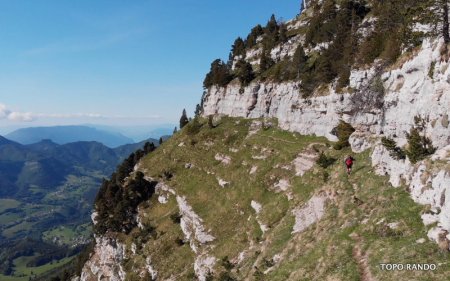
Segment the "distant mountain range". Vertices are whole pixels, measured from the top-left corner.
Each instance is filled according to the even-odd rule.
[[[23,196],[31,186],[37,186],[43,189],[51,190],[61,184],[66,180],[67,176],[72,174],[82,176],[90,174],[94,171],[99,172],[105,176],[109,176],[120,162],[131,153],[144,146],[145,142],[150,141],[157,145],[158,140],[154,139],[150,139],[137,143],[123,145],[112,149],[99,142],[93,141],[82,141],[63,144],[58,144],[52,140],[46,139],[40,141],[32,144],[26,145],[21,144],[0,136],[0,196],[13,196],[18,195]]]
[[[159,139],[159,137],[172,134],[174,129],[176,125],[172,124],[163,124],[143,126],[112,126],[89,124],[85,124],[85,126],[95,128],[102,131],[113,132],[119,133],[133,139],[136,143],[149,138]]]
[[[134,143],[134,140],[121,134],[121,133],[103,130],[87,126],[53,126],[51,127],[34,127],[18,129],[6,135],[6,138],[25,145],[39,142],[44,139],[49,139],[58,144],[65,144],[80,141],[95,141],[103,144],[111,148],[117,147],[125,144]]]

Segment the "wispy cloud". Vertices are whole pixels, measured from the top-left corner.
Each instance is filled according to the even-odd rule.
[[[22,112],[14,111],[10,110],[5,104],[0,103],[0,120],[5,119],[12,121],[21,122],[31,122],[36,120],[40,118],[63,119],[77,119],[75,118],[83,119],[114,119],[159,119],[162,117],[158,115],[138,116],[112,115],[107,115],[96,113],[72,113],[64,114],[42,113]]]
[[[30,122],[34,120],[32,113],[28,112],[18,112],[9,110],[6,106],[6,105],[0,103],[0,120],[2,119],[6,119],[11,121],[26,122]]]
[[[162,117],[158,115],[138,116],[114,115],[107,115],[95,113],[85,113],[63,114],[53,114],[39,113],[37,114],[33,114],[33,116],[43,118],[69,119],[70,118],[82,118],[103,119],[134,119],[138,118],[141,119],[159,119]]]

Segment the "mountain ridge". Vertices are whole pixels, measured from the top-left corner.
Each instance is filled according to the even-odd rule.
[[[63,144],[79,141],[97,141],[102,143],[109,147],[114,147],[135,142],[130,138],[126,137],[119,133],[115,132],[109,132],[86,126],[73,125],[71,126],[62,126],[40,127],[33,127],[18,129],[6,135],[5,137],[11,140],[24,144],[30,144],[39,142],[44,139],[51,139],[54,143]]]

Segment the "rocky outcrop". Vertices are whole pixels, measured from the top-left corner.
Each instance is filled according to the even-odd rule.
[[[125,280],[126,274],[122,267],[121,263],[125,258],[125,245],[121,243],[116,239],[111,237],[102,236],[95,239],[96,243],[93,253],[89,259],[84,265],[81,276],[79,280],[82,281],[116,281]]]
[[[429,206],[429,211],[421,216],[425,225],[436,224],[428,233],[428,237],[441,244],[443,240],[450,240],[450,203],[448,199],[450,195],[450,163],[449,159],[450,151],[450,145],[436,152],[431,161],[425,160],[413,165],[407,160],[396,160],[391,157],[386,149],[380,145],[376,145],[372,155],[372,163],[375,169],[375,172],[381,175],[389,175],[391,184],[395,187],[405,184],[410,192],[413,200],[420,204]]]
[[[215,237],[208,233],[203,226],[203,221],[194,211],[187,201],[185,197],[178,196],[176,198],[180,212],[181,218],[180,226],[185,236],[185,240],[189,242],[192,251],[197,255],[194,264],[194,270],[198,280],[203,281],[207,280],[207,277],[213,272],[213,268],[216,262],[216,258],[208,254],[208,247],[207,243],[214,241]]]
[[[307,202],[302,206],[293,210],[292,212],[295,217],[295,224],[292,233],[298,233],[303,231],[311,225],[315,223],[322,218],[325,212],[325,204],[327,197],[319,195],[315,195]]]
[[[298,83],[285,83],[281,84],[271,83],[261,83],[255,82],[246,87],[240,94],[240,86],[232,84],[225,88],[221,88],[213,87],[209,89],[203,100],[203,113],[205,116],[215,114],[221,114],[234,117],[256,118],[267,117],[274,117],[278,119],[279,125],[282,129],[299,132],[300,134],[325,136],[333,141],[337,138],[329,132],[338,124],[340,117],[340,112],[343,112],[348,106],[349,101],[340,95],[334,93],[326,96],[307,99],[302,99],[299,90]],[[254,99],[254,93],[256,97],[256,102]]]

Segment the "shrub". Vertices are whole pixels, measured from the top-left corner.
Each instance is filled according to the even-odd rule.
[[[184,240],[180,238],[176,238],[175,241],[175,243],[179,246],[183,246],[185,244]]]
[[[186,133],[191,136],[196,134],[199,133],[202,126],[202,125],[199,121],[198,117],[195,117],[193,120],[186,125]]]
[[[182,223],[181,222],[181,220],[182,216],[178,213],[175,213],[170,215],[170,219],[171,219],[173,223],[178,224]]]
[[[322,174],[322,178],[325,183],[328,182],[330,175],[327,171],[324,170]]]
[[[350,124],[345,122],[341,120],[337,127],[336,126],[333,130],[338,138],[338,142],[332,147],[337,150],[341,150],[342,148],[349,147],[350,145],[348,141],[350,136],[355,130]]]
[[[406,158],[406,155],[404,150],[397,146],[394,140],[386,137],[381,138],[382,144],[389,152],[391,157],[397,160],[402,160]]]
[[[228,271],[224,271],[226,272],[222,272],[218,278],[219,281],[235,281],[238,280],[231,276],[231,275]]]
[[[168,181],[171,180],[173,176],[173,172],[170,170],[164,170],[162,174],[162,177],[166,180]]]
[[[434,70],[436,63],[437,62],[433,61],[430,66],[429,70],[428,75],[430,79],[433,79],[434,74]]]
[[[208,128],[212,129],[216,127],[214,125],[213,122],[213,115],[209,115],[208,118]]]
[[[228,256],[225,256],[223,259],[222,257],[221,264],[224,268],[225,269],[228,271],[232,270],[234,267],[234,266],[229,260]]]
[[[384,96],[385,94],[385,90],[384,85],[382,79],[380,75],[377,75],[371,82],[369,88],[370,91],[377,96]]]
[[[325,169],[332,165],[336,160],[335,158],[329,157],[322,152],[321,153],[317,161],[316,162],[319,166]]]
[[[432,144],[430,139],[424,135],[420,135],[420,129],[414,126],[407,135],[408,142],[408,146],[406,150],[406,154],[412,163],[416,163],[421,160],[425,159],[428,156],[433,154],[437,150]]]

